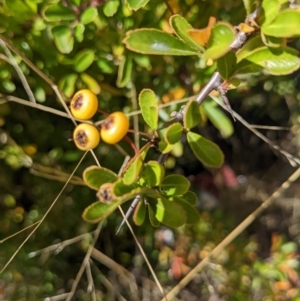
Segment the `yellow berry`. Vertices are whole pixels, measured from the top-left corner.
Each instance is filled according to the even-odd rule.
[[[78,91],[73,97],[70,104],[70,108],[72,115],[76,118],[80,119],[85,120],[89,119],[94,116],[98,109],[98,100],[95,94],[89,90],[88,89],[85,89]]]
[[[124,138],[128,131],[129,127],[129,121],[125,114],[117,111],[109,115],[104,121],[101,125],[101,129],[100,131],[101,137],[103,141],[109,144],[115,144],[119,142],[120,140]]]
[[[94,125],[85,123],[80,123],[75,129],[73,133],[73,137],[75,144],[79,149],[84,151],[88,150],[93,149],[98,146],[98,145],[100,141],[100,133],[99,131]]]

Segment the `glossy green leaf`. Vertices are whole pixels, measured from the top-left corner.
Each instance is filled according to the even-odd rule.
[[[47,7],[44,11],[43,14],[45,19],[50,22],[65,21],[73,21],[76,19],[76,15],[73,10],[59,3]]]
[[[199,104],[194,100],[190,100],[186,105],[184,109],[184,112],[183,123],[186,130],[189,130],[199,124],[201,118],[199,110]]]
[[[278,37],[288,38],[293,37],[299,37],[300,35],[300,12],[295,10],[284,10],[279,13],[274,21],[270,24],[266,25],[261,28],[264,34],[269,36]]]
[[[160,187],[166,195],[171,196],[178,195],[182,195],[186,193],[189,190],[190,184],[189,180],[185,177],[181,175],[172,174],[165,177],[162,182],[160,186]]]
[[[108,204],[100,202],[96,202],[87,207],[84,211],[82,215],[82,217],[86,222],[93,223],[97,223],[109,216],[112,212],[118,208],[118,206],[123,202],[119,201],[117,202],[113,202],[110,204]]]
[[[174,31],[178,38],[179,38],[188,45],[188,46],[196,51],[200,52],[204,52],[204,47],[200,45],[192,39],[188,33],[188,30],[190,30],[194,28],[188,23],[186,19],[179,15],[174,15],[170,18],[169,22],[171,27]]]
[[[81,23],[80,23],[76,24],[76,25],[74,29],[74,35],[77,41],[80,43],[83,41],[84,37],[85,26]]]
[[[167,127],[164,133],[164,137],[166,142],[169,144],[174,144],[180,141],[182,135],[183,129],[182,125],[178,122],[176,122]]]
[[[226,138],[230,137],[233,133],[234,130],[233,125],[230,118],[221,110],[215,102],[211,101],[205,101],[202,105],[205,113],[206,115],[212,123],[220,132],[223,137]]]
[[[150,0],[126,0],[126,3],[130,9],[136,11],[141,8],[145,6]]]
[[[246,73],[257,72],[265,68],[270,74],[277,75],[285,75],[290,74],[299,68],[299,64],[298,51],[292,48],[286,47],[273,48],[269,48],[265,46],[257,49],[253,51],[236,65],[236,73]]]
[[[75,71],[79,72],[83,72],[84,71],[93,63],[95,56],[94,51],[89,49],[84,49],[77,53],[75,57],[74,66]]]
[[[125,169],[123,176],[124,184],[129,185],[137,181],[143,168],[144,160],[150,147],[150,145],[145,145],[140,151],[139,155],[136,156],[129,161]]]
[[[158,186],[161,184],[163,177],[164,179],[165,171],[164,166],[156,161],[148,161],[145,165],[139,181],[140,184],[144,186],[153,187]]]
[[[80,21],[85,25],[90,23],[94,21],[98,14],[97,8],[89,6],[83,11],[80,17]]]
[[[185,223],[188,224],[194,224],[198,222],[200,217],[198,210],[192,206],[186,201],[183,199],[179,197],[174,197],[174,202],[175,202],[181,206],[184,211],[186,216],[186,220]]]
[[[235,30],[232,26],[231,24],[224,22],[218,22],[212,29],[210,38],[208,42],[207,49],[203,54],[202,58],[205,60],[211,59],[214,60],[219,58],[224,55],[229,51],[230,51],[230,46],[234,40],[236,35],[236,31]]]
[[[243,58],[247,57],[250,53],[258,48],[265,46],[260,36],[256,36],[254,37],[249,39],[241,49],[237,51],[236,55],[237,59],[237,63],[240,62]]]
[[[262,26],[264,26],[269,24],[275,19],[279,12],[280,6],[278,0],[263,0],[259,11],[258,23]]]
[[[103,9],[103,13],[108,17],[110,17],[114,15],[117,11],[120,4],[120,1],[118,0],[112,0],[108,1],[104,4]]]
[[[188,132],[187,135],[188,142],[194,154],[199,161],[206,166],[211,167],[219,167],[223,164],[224,160],[224,156],[223,153],[217,145],[211,141],[205,138],[198,134],[192,132]]]
[[[186,216],[185,212],[181,206],[177,203],[163,198],[159,198],[157,199],[153,199],[149,200],[149,203],[154,212],[155,216],[156,219],[160,222],[169,227],[173,227],[174,228],[182,226],[186,221]]]
[[[151,207],[151,205],[149,202],[148,206],[148,210],[149,218],[150,222],[153,227],[159,227],[160,223],[156,218],[155,216],[155,212],[156,212],[154,204],[153,203]],[[152,207],[153,205],[153,209]]]
[[[116,81],[117,86],[121,88],[126,86],[131,80],[132,68],[132,56],[129,54],[127,54],[122,60],[120,63],[118,71],[117,83]]]
[[[95,94],[97,95],[98,94],[101,92],[101,88],[99,84],[98,85],[98,81],[94,79],[94,78],[89,75],[85,73],[81,73],[80,76],[81,80],[85,83],[89,90],[90,90]]]
[[[165,32],[159,30],[153,29],[138,29],[136,30],[128,31],[124,40],[123,41],[128,49],[132,51],[145,54],[164,55],[176,55],[183,56],[198,55],[198,53],[189,47],[184,43],[180,40],[173,36]]]
[[[159,140],[158,147],[159,151],[163,154],[169,153],[174,147],[174,144],[168,144],[165,139],[164,136],[162,136],[160,142]]]
[[[60,79],[60,80],[58,84],[59,87],[63,92],[66,96],[70,98],[74,94],[76,81],[77,81],[78,75],[74,73],[70,74],[69,74]]]
[[[144,200],[142,200],[144,199],[140,200],[136,207],[134,211],[133,218],[134,223],[138,226],[142,225],[145,219],[147,210]]]
[[[217,60],[217,69],[219,72],[222,78],[222,79],[227,80],[231,77],[235,69],[236,63],[236,57],[235,53],[231,52],[228,52],[228,53]]]
[[[116,197],[122,197],[127,194],[131,193],[134,189],[139,188],[139,186],[136,182],[129,185],[128,185],[124,183],[124,179],[121,178],[114,182],[114,186],[113,191]]]
[[[193,192],[192,191],[188,191],[188,192],[181,196],[181,198],[182,198],[191,205],[193,206],[196,205],[198,199],[197,195]]]
[[[86,168],[83,174],[83,179],[86,184],[91,188],[95,190],[99,190],[100,186],[106,183],[113,183],[118,180],[118,176],[115,173],[108,169],[101,167],[95,166],[91,166],[87,168]]]
[[[148,89],[143,89],[139,95],[139,105],[141,109],[142,115],[144,120],[152,130],[153,130],[157,129],[158,119],[158,104],[157,99],[155,94],[152,90]]]
[[[52,28],[52,31],[54,42],[58,50],[62,53],[69,53],[73,50],[74,40],[72,31],[70,27],[65,25],[59,25]]]

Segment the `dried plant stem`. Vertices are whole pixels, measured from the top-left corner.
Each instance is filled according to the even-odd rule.
[[[214,258],[238,236],[266,209],[271,205],[273,201],[279,197],[285,190],[289,188],[291,184],[297,180],[300,175],[300,168],[298,168],[278,189],[255,210],[245,219],[220,243],[211,251],[209,255],[202,260],[195,268],[180,281],[178,285],[177,285],[168,293],[166,297],[171,300],[179,293],[181,289],[185,287],[195,276],[197,274]],[[167,299],[165,298],[160,301],[166,301]]]

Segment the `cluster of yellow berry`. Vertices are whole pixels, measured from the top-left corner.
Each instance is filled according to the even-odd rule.
[[[99,128],[92,124],[88,123],[80,123],[75,129],[73,133],[73,138],[77,148],[84,151],[94,149],[100,143],[100,139],[109,144],[115,144],[124,138],[129,128],[129,121],[124,113],[117,111],[107,116]],[[70,104],[70,109],[73,116],[78,119],[87,120],[94,116],[98,109],[98,100],[95,94],[89,90],[84,89],[77,92],[73,97]]]

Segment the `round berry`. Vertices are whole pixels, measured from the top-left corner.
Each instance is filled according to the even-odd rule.
[[[129,121],[125,114],[117,111],[107,116],[103,123],[101,124],[101,128],[100,132],[102,140],[107,143],[110,144],[114,144],[118,143],[121,139],[123,139],[127,132],[128,132],[129,126]]]
[[[98,100],[95,94],[89,90],[88,89],[85,89],[78,91],[73,97],[70,104],[70,108],[72,115],[76,118],[80,119],[85,120],[89,119],[94,116],[98,109]]]
[[[80,123],[75,129],[73,133],[73,137],[75,144],[79,149],[84,151],[94,149],[99,144],[100,140],[100,134],[98,129],[93,125],[85,123]]]

